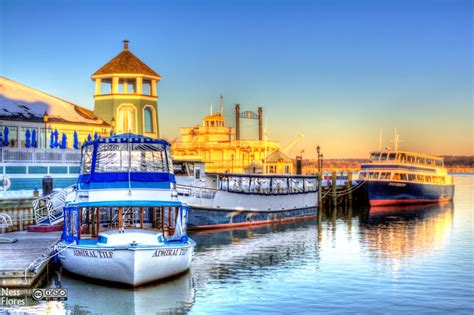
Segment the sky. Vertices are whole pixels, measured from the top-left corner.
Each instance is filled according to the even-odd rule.
[[[262,105],[269,139],[280,140],[283,149],[301,133],[305,137],[288,153],[293,156],[304,150],[304,158],[315,158],[315,148],[319,143],[326,158],[363,158],[379,146],[379,135],[382,128],[383,147],[391,146],[395,127],[401,137],[400,149],[439,155],[474,155],[473,102],[473,9],[471,0],[389,0],[239,1],[235,0],[145,1],[0,0],[0,75],[93,110],[94,85],[90,75],[121,51],[123,38],[130,40],[130,50],[163,77],[158,86],[160,135],[170,141],[179,136],[179,128],[200,124],[203,116],[208,114],[211,97],[216,109],[219,95],[223,95],[227,125],[234,125],[233,104],[241,104],[241,109],[255,111]],[[244,138],[258,137],[256,121],[242,120]]]

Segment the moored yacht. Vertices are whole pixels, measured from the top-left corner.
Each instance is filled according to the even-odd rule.
[[[197,161],[174,161],[175,170],[179,199],[189,206],[189,228],[198,229],[234,227],[307,219],[315,216],[317,209],[317,199],[318,181],[316,176],[259,174],[206,173],[204,163]]]
[[[402,204],[424,203],[448,201],[452,200],[454,193],[453,177],[449,175],[444,165],[444,159],[440,157],[404,151],[379,150],[371,153],[370,163],[361,164],[361,170],[359,174],[359,179],[366,181],[368,192],[368,198],[371,206],[380,206]]]
[[[132,134],[122,134],[87,142],[82,146],[81,173],[78,181],[75,199],[64,206],[64,225],[62,239],[58,246],[58,255],[62,265],[67,271],[88,277],[135,286],[176,275],[189,269],[195,244],[186,234],[188,208],[178,201],[169,144],[165,141]]]

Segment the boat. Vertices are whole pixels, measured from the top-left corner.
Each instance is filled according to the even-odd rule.
[[[85,143],[82,148],[81,167],[75,198],[65,204],[63,215],[63,231],[61,240],[57,247],[58,258],[66,271],[90,278],[120,283],[134,287],[182,273],[190,268],[195,244],[187,235],[187,224],[188,208],[178,201],[169,143],[163,140],[155,139],[133,134],[123,134],[104,138],[99,138]]]
[[[318,177],[314,176],[262,174],[205,173],[205,163],[196,160],[175,160],[174,165],[179,199],[189,207],[188,229],[203,229],[237,227],[300,220],[311,218],[316,215],[317,205]]]
[[[447,169],[444,165],[444,159],[440,157],[412,152],[386,149],[371,152],[370,157],[370,163],[362,163],[359,175],[359,180],[366,181],[366,185],[368,192],[368,198],[371,206],[381,206],[407,204],[417,204],[450,201],[453,199],[454,191],[454,185],[452,176],[448,175]]]

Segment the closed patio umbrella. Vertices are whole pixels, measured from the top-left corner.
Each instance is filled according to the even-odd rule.
[[[30,148],[31,146],[31,134],[29,129],[27,129],[25,133],[25,146],[26,148]]]

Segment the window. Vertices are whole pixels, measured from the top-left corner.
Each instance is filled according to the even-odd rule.
[[[359,174],[359,178],[360,180],[364,180],[366,177],[366,173],[364,172],[360,172]]]
[[[111,94],[112,92],[112,83],[110,79],[102,79],[100,85],[100,94],[102,95],[106,94]]]
[[[389,160],[395,160],[396,156],[396,154],[394,153],[390,153],[389,156]]]
[[[395,173],[393,179],[394,180],[400,180],[400,177],[401,179],[400,173]]]
[[[435,161],[436,165],[437,166],[442,167],[443,165],[443,161],[441,160],[437,160]]]
[[[91,174],[92,158],[94,147],[93,145],[88,145],[83,148],[82,157],[83,155],[81,166],[81,174]]]
[[[272,178],[272,193],[275,194],[284,194],[288,193],[288,183],[287,178]]]
[[[388,154],[386,153],[382,153],[381,156],[381,160],[383,161],[387,160],[387,158]]]
[[[306,178],[304,181],[304,188],[306,192],[310,191],[313,192],[317,190],[317,186],[316,179],[314,178]]]
[[[153,133],[155,129],[154,126],[154,109],[150,106],[146,106],[144,109],[144,132],[147,133]]]
[[[400,180],[405,181],[407,180],[407,174],[403,173],[401,174],[400,175]]]
[[[422,175],[417,175],[417,181],[420,182],[424,182],[424,176]]]
[[[142,85],[142,94],[145,95],[151,95],[151,80],[144,79]]]
[[[123,105],[119,106],[118,110],[117,121],[117,133],[130,133],[128,132],[136,133],[136,119],[137,119],[135,106],[134,106],[130,104],[126,104],[128,105]]]
[[[377,153],[372,153],[371,156],[371,160],[376,161],[374,160],[379,160],[380,154],[381,153],[375,152]]]
[[[433,182],[432,181],[432,180],[431,176],[427,176],[429,175],[425,176],[425,181],[429,183]]]
[[[416,181],[416,175],[414,174],[408,174],[408,180],[411,181]]]

